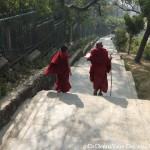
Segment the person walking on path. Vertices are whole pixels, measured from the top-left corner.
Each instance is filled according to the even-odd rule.
[[[55,74],[57,75],[56,86],[56,90],[57,92],[61,92],[65,93],[69,91],[71,88],[71,86],[69,82],[69,75],[71,75],[71,70],[68,60],[68,46],[67,48],[64,44],[59,51],[55,54],[51,61],[49,65],[44,72],[45,76],[47,74]]]
[[[91,62],[90,70],[89,74],[90,72],[90,81],[93,82],[93,86],[94,90],[93,95],[103,95],[103,93],[101,92],[107,93],[108,87],[107,73],[109,73],[111,69],[111,60],[112,58],[108,56],[108,52],[104,47],[103,49],[103,45],[102,42],[97,42],[96,45],[96,47],[91,50],[90,55],[86,60]]]

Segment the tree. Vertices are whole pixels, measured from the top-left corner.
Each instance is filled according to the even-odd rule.
[[[135,58],[135,62],[138,63],[140,63],[141,59],[143,55],[144,50],[150,34],[150,10],[149,12],[150,8],[150,0],[146,0],[142,1],[144,0],[139,0],[139,2],[141,10],[142,13],[147,20],[147,24],[145,32],[139,48],[139,49]]]
[[[125,11],[132,11],[134,12],[142,15],[146,18],[147,22],[146,29],[143,37],[139,48],[136,55],[135,60],[136,63],[140,63],[141,62],[141,58],[142,58],[145,47],[148,40],[148,38],[150,34],[150,10],[149,12],[150,8],[150,0],[134,0],[130,1],[122,0],[122,4],[119,3],[119,0],[115,0],[114,4]]]
[[[35,0],[4,0],[6,1],[0,0],[1,5],[0,6],[0,13],[7,13],[15,11],[18,12],[22,10],[32,8],[36,8],[36,10],[38,13],[37,17],[38,16],[48,16],[50,13],[55,16],[55,14],[60,14],[61,17],[64,13],[65,15],[65,11],[72,10],[80,12],[84,12],[90,8],[92,6],[97,6],[98,11],[100,16],[102,15],[102,10],[105,10],[100,7],[106,5],[107,2],[107,5],[109,0],[72,0]]]
[[[61,3],[65,6],[70,9],[78,10],[79,11],[84,11],[88,10],[91,6],[96,5],[94,4],[98,5],[99,15],[101,16],[102,15],[101,8],[101,3],[99,3],[99,0],[92,0],[88,1],[88,0],[85,2],[82,0],[77,1],[79,0],[74,1],[78,4],[80,4],[80,6],[79,6],[72,4],[68,6],[69,5],[65,5],[65,0],[60,0]],[[100,0],[103,1],[107,1],[105,0]]]
[[[126,31],[128,32],[129,36],[129,42],[128,55],[130,52],[132,41],[133,36],[134,36],[140,33],[140,32],[144,27],[144,21],[142,16],[141,15],[137,16],[132,16],[131,18],[127,12],[124,16],[125,23],[126,27]]]

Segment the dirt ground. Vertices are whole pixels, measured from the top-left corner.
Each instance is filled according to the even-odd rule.
[[[138,98],[143,99],[145,99],[150,100],[150,61],[142,59],[141,64],[136,64],[134,61],[135,55],[132,54],[128,55],[124,53],[120,53],[121,57],[125,62],[126,70],[130,70],[131,71],[135,81],[137,93],[138,93]]]

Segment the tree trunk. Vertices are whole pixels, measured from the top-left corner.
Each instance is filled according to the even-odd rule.
[[[150,33],[150,21],[148,21],[146,31],[145,32],[142,40],[138,51],[136,55],[135,60],[136,63],[140,63],[141,61],[142,56],[144,51],[144,49],[148,40]]]
[[[128,56],[130,53],[131,48],[132,38],[134,36],[130,35],[129,45],[128,52]]]

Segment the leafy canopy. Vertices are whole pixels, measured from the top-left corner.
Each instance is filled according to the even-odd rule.
[[[150,0],[139,0],[139,4],[142,12],[145,18],[146,16],[150,21]]]
[[[130,17],[128,13],[127,12],[124,16],[125,23],[127,32],[131,35],[137,35],[144,27],[144,21],[142,16],[141,15],[135,16]]]

